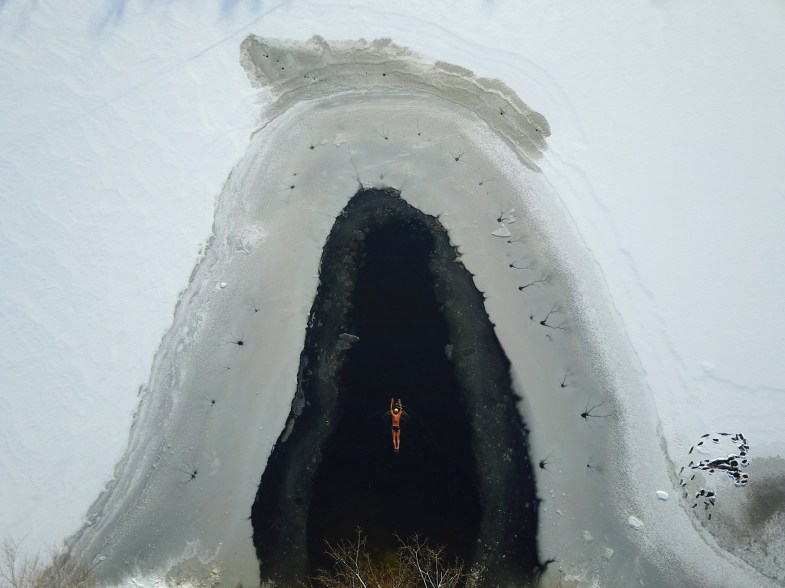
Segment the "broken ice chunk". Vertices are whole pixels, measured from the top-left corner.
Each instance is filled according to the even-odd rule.
[[[504,223],[500,223],[500,224],[499,228],[492,232],[492,235],[505,238],[511,236],[511,232],[509,231]]]
[[[667,492],[661,490],[657,490],[659,491],[656,491],[656,495],[659,500],[666,501],[668,500],[669,496]]]
[[[346,342],[351,344],[359,341],[359,337],[355,335],[348,333],[341,333],[339,336],[340,339]]]
[[[593,540],[593,536],[591,534],[588,530],[584,530],[583,533],[583,537],[584,541],[589,542]]]
[[[636,517],[632,515],[630,515],[628,519],[628,522],[629,526],[635,529],[639,529],[643,527],[645,525],[644,524],[641,520]]]

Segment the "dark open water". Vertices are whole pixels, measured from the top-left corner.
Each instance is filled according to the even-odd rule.
[[[348,317],[359,340],[348,353],[342,371],[342,387],[337,419],[315,479],[312,505],[308,519],[309,555],[313,564],[325,566],[323,539],[335,542],[342,537],[350,537],[358,524],[365,532],[376,553],[397,547],[396,533],[405,538],[417,532],[439,545],[447,545],[454,554],[470,561],[476,546],[480,514],[476,466],[471,447],[471,430],[454,370],[444,351],[449,342],[447,325],[435,297],[428,264],[434,245],[430,233],[418,222],[394,221],[368,234],[363,242],[365,257],[357,273],[353,308]],[[401,398],[404,405],[400,454],[393,453],[390,429],[389,402],[391,397]]]
[[[536,545],[537,503],[526,443],[526,434],[511,387],[508,362],[484,309],[483,300],[438,221],[409,206],[394,190],[363,190],[356,195],[336,221],[323,252],[319,287],[310,316],[291,413],[265,468],[251,515],[261,576],[286,587],[332,562],[324,555],[325,543],[354,538],[357,525],[366,533],[371,553],[380,559],[397,547],[396,533],[404,538],[416,533],[484,571],[482,586],[527,585],[539,564]],[[391,397],[402,398],[406,414],[402,422],[400,454],[393,453],[389,404]],[[350,345],[346,333],[360,338]],[[447,345],[455,349],[448,358]]]

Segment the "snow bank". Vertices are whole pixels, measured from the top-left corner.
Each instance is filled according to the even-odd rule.
[[[109,7],[64,2],[47,6],[4,1],[0,5],[0,107],[5,114],[0,135],[0,274],[3,278],[0,317],[0,470],[0,530],[24,542],[21,549],[36,552],[70,534],[84,522],[86,510],[113,475],[113,468],[125,450],[140,387],[148,381],[152,359],[171,320],[173,310],[211,230],[215,199],[233,165],[241,158],[256,117],[246,78],[237,61],[239,41],[212,46],[238,26],[234,22],[216,23],[213,15],[173,6],[157,9],[129,5],[109,19]]]

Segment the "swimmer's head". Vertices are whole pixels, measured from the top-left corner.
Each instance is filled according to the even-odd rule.
[[[396,414],[398,414],[400,412],[400,408],[396,406],[396,407],[393,408],[393,412]]]

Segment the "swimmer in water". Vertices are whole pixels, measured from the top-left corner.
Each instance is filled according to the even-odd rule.
[[[400,421],[403,411],[402,403],[400,398],[396,401],[391,397],[390,408],[390,412],[392,420],[392,437],[394,452],[398,454],[400,447]]]

